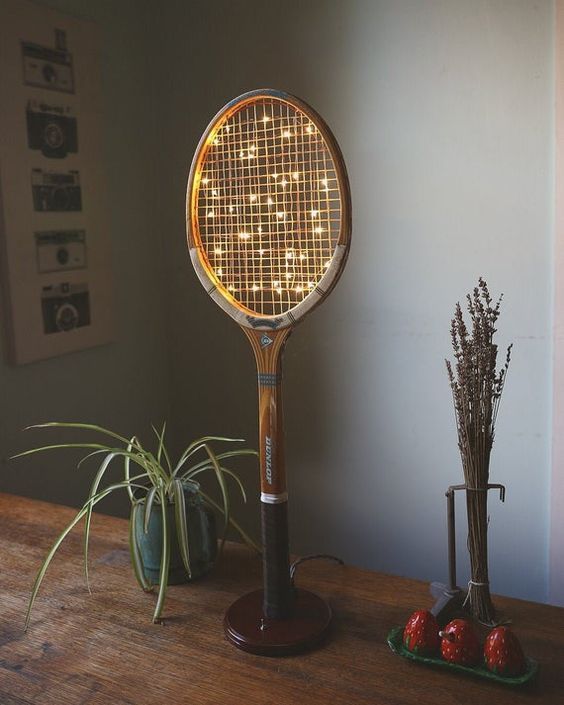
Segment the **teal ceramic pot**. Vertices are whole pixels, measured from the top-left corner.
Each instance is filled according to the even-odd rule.
[[[172,529],[170,566],[168,584],[178,584],[188,582],[204,575],[212,568],[217,554],[217,536],[215,518],[212,512],[203,503],[198,484],[194,482],[186,483],[184,490],[188,539],[192,577],[190,578],[183,564],[177,536],[173,504],[169,504],[167,508],[169,525]],[[144,502],[141,502],[140,511],[136,512],[135,533],[146,577],[152,584],[158,584],[162,552],[162,525],[161,506],[155,502],[152,508],[147,534],[144,530]]]

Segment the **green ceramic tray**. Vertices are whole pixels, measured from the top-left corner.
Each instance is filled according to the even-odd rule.
[[[438,657],[428,656],[420,656],[409,651],[403,644],[403,627],[395,627],[389,632],[387,640],[389,646],[393,652],[405,658],[425,664],[445,668],[454,671],[456,671],[491,680],[492,681],[514,686],[522,685],[532,680],[537,673],[538,669],[538,663],[531,659],[526,658],[527,664],[527,669],[524,674],[516,677],[504,677],[488,670],[482,664],[475,667],[469,667],[450,663]]]

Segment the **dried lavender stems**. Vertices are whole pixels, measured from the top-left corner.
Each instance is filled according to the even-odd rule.
[[[491,600],[488,577],[487,534],[488,523],[487,508],[487,496],[490,456],[494,438],[496,420],[509,364],[512,346],[508,346],[505,363],[499,371],[496,370],[498,349],[493,340],[500,311],[501,297],[494,306],[485,281],[480,277],[478,285],[467,297],[467,308],[471,321],[471,331],[466,326],[460,304],[456,304],[455,315],[451,325],[451,335],[455,362],[446,361],[453,398],[459,444],[465,481],[468,521],[468,545],[471,567],[471,578],[468,597],[473,615],[483,623],[492,623],[495,618],[495,611]]]

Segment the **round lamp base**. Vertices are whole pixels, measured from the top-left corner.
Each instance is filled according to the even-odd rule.
[[[233,603],[227,611],[224,620],[224,629],[228,640],[238,648],[251,653],[268,656],[285,656],[308,650],[321,642],[328,633],[332,615],[330,606],[320,597],[306,590],[297,589],[293,613],[290,617],[283,619],[273,619],[264,617],[263,608],[263,591],[259,590],[246,594]]]

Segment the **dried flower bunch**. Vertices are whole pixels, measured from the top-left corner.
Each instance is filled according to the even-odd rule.
[[[487,537],[488,520],[487,513],[487,497],[490,457],[494,438],[497,415],[510,361],[512,345],[508,347],[504,365],[497,371],[497,359],[498,347],[493,341],[500,312],[501,295],[495,306],[485,281],[481,278],[471,294],[467,294],[467,308],[471,321],[471,330],[467,327],[460,304],[456,304],[455,315],[451,325],[451,336],[455,362],[446,361],[453,398],[459,445],[466,487],[468,522],[468,544],[471,566],[471,575],[468,597],[474,617],[485,623],[492,623],[496,617],[490,595],[488,578]]]

